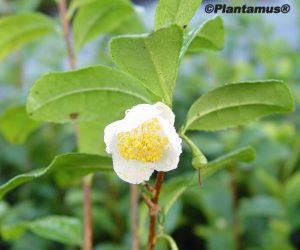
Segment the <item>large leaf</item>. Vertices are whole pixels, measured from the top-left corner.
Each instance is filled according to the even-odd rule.
[[[135,105],[142,103],[148,103],[152,101],[151,97],[145,89],[141,86],[139,82],[126,74],[111,68],[100,66],[62,73],[50,73],[45,75],[37,81],[31,90],[27,102],[27,111],[31,117],[37,120],[61,123],[75,121],[79,122],[100,121],[105,125],[123,116],[125,111]]]
[[[59,242],[70,245],[76,245],[80,246],[82,242],[82,235],[81,228],[82,228],[80,220],[74,218],[62,216],[49,216],[49,217],[38,219],[28,223],[27,226],[33,233],[41,237],[51,240]]]
[[[12,51],[18,48],[43,36],[49,32],[54,30],[54,23],[51,19],[44,15],[36,13],[28,13],[24,14],[21,14],[2,17],[0,19],[0,31],[1,29],[0,38],[0,60],[6,56]]]
[[[97,37],[101,33],[110,32],[116,28],[124,21],[132,15],[134,11],[132,6],[125,0],[100,0],[98,1],[92,1],[91,3],[83,5],[79,10],[75,17],[74,24],[74,35],[75,47],[77,51],[87,42]]]
[[[189,53],[196,53],[201,51],[206,50],[218,51],[223,49],[224,45],[224,28],[222,18],[218,16],[208,20],[198,27],[196,27],[187,33],[184,38],[184,45],[183,45],[180,57],[182,57],[187,50]]]
[[[98,154],[106,156],[107,154],[105,150],[104,135],[104,131],[103,129],[105,125],[102,121],[97,122],[81,123],[79,126],[79,131],[80,136],[79,143],[79,150],[81,153]]]
[[[29,118],[25,108],[24,106],[17,106],[19,107],[8,108],[0,118],[0,130],[3,134],[7,141],[18,144],[19,143],[23,143],[29,134],[38,127],[38,123],[35,121]]]
[[[38,169],[34,171],[24,174],[19,175],[13,178],[6,183],[0,186],[0,198],[4,196],[6,193],[23,184],[59,171],[60,172],[65,172],[71,174],[79,175],[79,174],[83,176],[92,173],[100,171],[112,171],[112,163],[110,158],[97,155],[82,154],[70,153],[56,156],[49,166],[45,168]]]
[[[187,0],[189,1],[183,0],[159,0],[156,11],[155,16],[155,28],[158,29],[171,24],[177,24],[180,26],[185,28],[187,26],[194,15],[196,11],[199,7],[202,1],[203,0]]]
[[[16,241],[28,230],[37,235],[44,238],[69,245],[81,245],[82,241],[81,222],[76,218],[69,217],[63,216],[49,216],[47,217],[38,219],[31,221],[24,221],[13,224],[5,224],[1,225],[1,235],[5,240],[10,241]]]
[[[275,113],[286,112],[292,111],[294,107],[293,99],[287,85],[281,81],[273,80],[268,80],[266,81],[244,82],[228,84],[217,88],[200,97],[192,106],[188,112],[186,124],[183,130],[201,130],[210,131],[223,129],[247,123],[261,117]]]
[[[111,44],[111,52],[113,60],[119,68],[130,73],[138,79],[155,94],[163,98],[167,104],[171,104],[171,97],[176,82],[179,60],[179,54],[182,46],[183,36],[181,28],[176,25],[174,25],[161,29],[148,35],[122,36],[112,39]]]

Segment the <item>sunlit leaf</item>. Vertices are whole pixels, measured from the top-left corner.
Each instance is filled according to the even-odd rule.
[[[185,128],[185,130],[202,130],[211,131],[229,128],[250,122],[264,116],[276,113],[289,112],[294,109],[293,99],[287,85],[281,81],[273,80],[268,80],[266,81],[244,82],[228,84],[217,88],[207,93],[201,97],[193,104],[188,113]]]
[[[8,142],[13,143],[17,143],[15,144],[23,143],[31,132],[35,130],[38,127],[39,123],[29,118],[25,108],[24,106],[20,106],[16,107],[8,108],[0,118],[0,130]]]
[[[4,196],[8,192],[23,184],[37,179],[59,171],[62,172],[67,172],[72,175],[73,174],[77,175],[80,174],[83,176],[92,173],[102,171],[112,171],[112,163],[110,158],[105,157],[96,155],[69,153],[70,154],[59,155],[55,157],[48,167],[35,170],[31,172],[19,175],[13,178],[1,186],[0,187],[0,198]]]
[[[140,103],[150,103],[152,99],[148,92],[141,86],[140,82],[126,74],[114,69],[102,66],[96,66],[68,72],[56,73],[50,73],[45,75],[37,81],[31,90],[27,102],[27,111],[32,118],[37,120],[44,121],[61,123],[66,122],[79,122],[100,121],[105,125],[123,116],[126,110]]]
[[[74,34],[75,47],[77,51],[87,42],[97,37],[99,34],[109,32],[113,30],[118,27],[121,23],[130,17],[134,12],[133,8],[129,2],[125,0],[101,0],[97,1],[92,1],[91,3],[83,5],[79,10],[75,17],[73,26]]]
[[[222,50],[224,46],[224,29],[223,22],[221,17],[218,16],[208,20],[199,26],[194,28],[186,34],[184,38],[184,42],[181,53],[180,58],[187,52],[192,53],[196,53],[202,51],[208,50],[217,51]]]
[[[195,13],[199,7],[202,1],[203,0],[187,0],[189,1],[183,0],[159,0],[156,11],[155,16],[155,29],[159,29],[166,26],[173,24],[177,24],[182,27],[185,28],[193,17]]]
[[[182,30],[176,24],[169,27],[161,29],[148,35],[121,36],[112,39],[111,44],[111,52],[113,60],[118,67],[134,76],[138,79],[149,89],[158,96],[162,97],[167,104],[171,104],[172,93],[176,82],[179,60],[179,55],[183,39]]]
[[[21,14],[6,16],[0,18],[0,60],[7,56],[11,52],[20,47],[41,37],[54,30],[54,23],[51,19],[44,15],[37,13],[28,13],[24,14]]]

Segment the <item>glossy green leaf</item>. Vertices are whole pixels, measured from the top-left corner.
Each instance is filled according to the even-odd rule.
[[[199,183],[198,173],[196,174],[192,173],[174,178],[164,184],[162,188],[161,193],[160,204],[163,209],[164,214],[168,213],[170,209],[180,196],[185,192],[187,188],[194,185],[198,185]],[[255,158],[255,150],[251,147],[245,147],[240,149],[239,149],[230,153],[220,157],[210,162],[205,165],[201,165],[201,179],[204,180],[216,173],[216,172],[229,165],[236,162],[252,162]]]
[[[88,4],[98,1],[99,0],[72,0],[67,12],[67,14],[68,18],[72,18],[73,14],[74,16],[75,11],[79,9],[81,7]]]
[[[94,154],[98,154],[106,156],[107,154],[105,150],[104,135],[104,128],[105,124],[101,121],[97,122],[81,123],[79,125],[79,132],[80,136],[79,143],[79,152],[84,153]]]
[[[201,51],[206,50],[218,51],[223,49],[224,45],[224,27],[223,22],[221,17],[217,16],[208,20],[199,26],[194,28],[186,34],[184,38],[184,42],[181,53],[181,58],[186,52],[192,53],[196,53]]]
[[[82,226],[80,220],[74,218],[62,216],[51,216],[44,218],[35,220],[27,224],[27,228],[35,234],[41,237],[51,240],[70,245],[76,245],[80,246],[82,243],[82,234],[81,230]]]
[[[185,28],[193,17],[195,13],[199,7],[202,1],[203,0],[187,0],[189,1],[183,0],[159,0],[159,2],[156,9],[155,18],[155,29],[159,29],[166,26],[173,24],[177,24],[180,26]]]
[[[201,97],[193,104],[188,113],[186,124],[183,130],[200,130],[211,131],[218,130],[245,124],[264,116],[276,113],[289,112],[294,109],[293,99],[289,89],[286,84],[281,81],[273,80],[268,80],[266,81],[246,82],[234,83],[221,86],[207,93]]]
[[[74,34],[75,47],[77,51],[87,42],[95,38],[100,34],[109,32],[113,30],[118,27],[121,23],[130,17],[134,12],[133,8],[129,2],[125,0],[101,0],[97,1],[94,1],[88,4],[83,5],[79,10],[75,17],[73,26]]]
[[[176,82],[179,60],[179,55],[182,44],[183,36],[181,28],[176,25],[174,25],[161,29],[148,35],[121,36],[112,39],[111,44],[111,52],[113,60],[119,68],[129,73],[138,79],[149,89],[158,96],[162,97],[167,104],[171,104],[172,93]]]
[[[19,107],[8,108],[0,118],[0,130],[4,136],[6,140],[10,142],[11,143],[19,144],[24,142],[30,133],[36,129],[38,127],[39,123],[29,118],[25,108],[24,106],[17,106]]]
[[[168,235],[164,234],[159,234],[161,235],[157,235],[157,240],[162,239],[164,239],[168,241],[169,245],[171,250],[179,250],[179,249],[176,243],[172,237]]]
[[[126,74],[114,69],[102,66],[96,66],[73,71],[60,73],[50,73],[45,75],[37,81],[31,90],[27,102],[27,111],[32,118],[37,120],[44,121],[61,123],[74,121],[79,122],[100,121],[104,124],[107,124],[118,119],[124,115],[125,111],[135,105],[142,103],[149,103],[153,100],[145,88],[144,89],[138,81]]]
[[[221,169],[233,163],[238,162],[243,162],[247,163],[253,161],[255,158],[255,150],[251,147],[248,146],[234,151],[218,158],[208,163],[205,167],[201,169],[201,174],[202,178],[206,178],[212,175]]]
[[[70,153],[56,156],[48,167],[35,170],[31,172],[19,175],[13,178],[1,186],[0,187],[0,198],[4,196],[8,192],[23,184],[37,179],[59,171],[62,172],[67,172],[71,174],[80,174],[83,176],[92,173],[100,171],[112,171],[112,162],[110,158],[96,155]]]
[[[54,30],[54,23],[51,19],[44,15],[37,13],[25,13],[27,14],[22,14],[6,16],[0,18],[0,31],[1,29],[0,38],[0,60],[16,49],[28,43],[38,39],[41,37]]]

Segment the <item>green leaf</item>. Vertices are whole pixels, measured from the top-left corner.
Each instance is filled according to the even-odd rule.
[[[67,12],[67,15],[69,19],[71,19],[77,9],[83,6],[97,1],[98,0],[72,0]]]
[[[153,100],[147,91],[142,87],[138,81],[126,74],[114,69],[102,66],[96,66],[73,71],[60,73],[50,73],[45,75],[37,81],[31,90],[27,102],[27,111],[32,118],[37,120],[60,123],[73,121],[80,122],[100,121],[104,124],[108,124],[124,116],[125,111],[135,105],[142,103],[149,103]]]
[[[236,126],[247,123],[261,117],[275,113],[288,112],[292,111],[294,107],[293,99],[287,85],[281,81],[273,80],[268,80],[266,81],[244,82],[228,84],[217,88],[200,97],[192,106],[188,112],[186,124],[183,130],[200,130],[211,131],[223,129]]]
[[[187,50],[190,53],[196,53],[201,51],[206,50],[218,51],[224,49],[224,27],[223,22],[221,17],[217,16],[208,20],[198,27],[196,27],[187,33],[184,38],[184,42],[181,53],[180,57],[183,57]]]
[[[156,9],[155,18],[155,28],[156,30],[169,25],[173,24],[177,24],[182,27],[185,28],[193,17],[195,13],[201,4],[202,0],[187,0],[189,1],[183,0],[159,0],[159,2]]]
[[[26,110],[24,106],[20,106],[16,107],[8,108],[0,118],[0,130],[3,134],[7,141],[11,143],[19,144],[24,142],[30,133],[36,129],[38,127],[39,123],[29,118],[26,112]]]
[[[15,224],[1,225],[1,235],[4,240],[9,241],[16,241],[20,239],[22,237],[26,230],[26,223],[17,223]]]
[[[244,199],[241,203],[241,216],[245,218],[246,217],[262,216],[271,217],[283,217],[285,212],[283,206],[278,200],[268,196],[258,195],[260,196],[255,196],[254,198]]]
[[[80,221],[78,219],[69,217],[61,216],[50,216],[45,218],[35,220],[29,223],[28,223],[27,227],[35,234],[41,237],[51,240],[70,245],[76,245],[80,246],[82,242],[82,234],[81,230],[82,226]]]
[[[105,124],[101,121],[98,122],[80,123],[79,126],[79,132],[80,136],[79,143],[79,152],[84,153],[95,154],[99,154],[104,156],[108,156],[105,150],[104,135],[104,128]]]
[[[0,37],[0,60],[16,49],[28,43],[38,39],[41,37],[54,30],[54,23],[51,19],[44,15],[36,13],[27,13],[25,14],[21,14],[2,17],[0,19],[0,28],[1,32]]]
[[[69,153],[70,154],[65,154],[56,156],[49,166],[45,168],[38,169],[34,171],[24,174],[19,175],[13,178],[6,183],[0,186],[0,198],[10,191],[19,186],[26,183],[59,171],[60,172],[67,172],[71,174],[80,174],[83,176],[92,173],[100,171],[112,171],[112,163],[110,158],[96,155]]]
[[[258,169],[255,173],[258,179],[263,183],[265,187],[270,193],[278,198],[282,198],[283,196],[283,191],[281,185],[281,184],[276,178],[271,175],[266,171],[262,169]]]
[[[207,160],[203,153],[200,150],[193,142],[193,141],[188,138],[187,136],[183,135],[180,136],[183,138],[190,148],[193,156],[192,162],[192,166],[197,169],[204,167],[207,163]]]
[[[133,8],[128,1],[122,0],[101,0],[99,1],[94,1],[88,4],[83,5],[79,10],[75,17],[73,26],[74,34],[75,47],[77,51],[87,42],[95,38],[100,34],[110,32],[117,28],[120,24],[131,16],[134,12]]]
[[[168,241],[169,245],[171,250],[179,250],[178,245],[177,247],[176,243],[172,237],[168,235],[164,234],[159,234],[161,235],[157,235],[157,240],[162,239],[164,239]]]
[[[218,158],[208,163],[205,167],[201,169],[201,175],[204,179],[212,175],[221,169],[235,162],[245,162],[247,163],[253,161],[255,158],[255,151],[252,147],[248,146],[234,151]]]
[[[148,35],[120,36],[112,39],[110,46],[113,60],[119,68],[129,73],[138,79],[149,89],[154,93],[162,98],[167,104],[171,104],[172,94],[176,81],[179,62],[179,54],[181,49],[183,37],[182,30],[177,25],[173,25],[162,29]]]

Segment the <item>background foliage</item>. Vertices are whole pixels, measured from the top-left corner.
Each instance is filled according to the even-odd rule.
[[[209,160],[244,146],[252,145],[256,150],[256,159],[253,163],[231,164],[229,169],[220,172],[212,178],[205,178],[202,186],[194,185],[178,185],[187,182],[184,178],[195,171],[190,167],[191,155],[185,150],[177,172],[170,172],[162,196],[162,204],[168,204],[173,197],[179,197],[172,206],[166,206],[169,210],[165,219],[165,229],[175,240],[180,249],[230,249],[240,244],[240,249],[255,250],[279,250],[300,249],[300,196],[298,191],[300,187],[299,160],[300,149],[299,118],[300,88],[298,83],[300,79],[299,30],[293,28],[300,24],[299,5],[291,3],[292,13],[280,17],[287,24],[285,30],[273,19],[258,15],[224,15],[225,44],[223,52],[208,52],[192,55],[197,46],[191,46],[190,56],[183,61],[177,82],[174,104],[179,125],[184,121],[186,111],[199,96],[213,88],[228,82],[254,80],[271,78],[284,80],[292,90],[296,103],[296,112],[286,116],[275,116],[228,131],[191,133],[191,138],[202,150]],[[62,71],[67,69],[64,42],[59,33],[53,32],[17,51],[0,62],[0,183],[4,183],[13,176],[48,166],[56,155],[74,151],[76,147],[72,128],[68,125],[40,124],[29,119],[23,114],[25,100],[31,86],[43,74],[50,71]],[[0,220],[1,228],[0,249],[22,250],[31,249],[79,249],[82,211],[82,193],[79,180],[66,171],[62,171],[16,189],[0,201]],[[100,14],[93,26],[84,22],[94,9],[81,8],[75,20],[74,37],[78,37],[76,48],[81,48],[79,66],[98,64],[113,65],[109,52],[108,41],[113,34],[144,32],[153,20],[153,5],[147,5],[144,13],[137,11],[128,3],[116,10],[111,0],[112,16]],[[129,194],[127,185],[108,172],[96,174],[93,189],[95,250],[124,249],[130,248]],[[54,18],[54,29],[59,29],[55,2],[37,0],[31,1],[0,1],[1,14],[22,13],[33,10],[45,13]],[[143,224],[147,218],[147,208],[141,203],[140,210],[140,236],[145,241],[147,232]],[[38,34],[50,28],[48,20],[39,21]],[[201,8],[194,23],[208,19]],[[169,249],[165,241],[161,240],[156,249]],[[90,132],[90,124],[84,124],[87,128],[82,130]],[[53,234],[53,228],[60,229],[59,234]],[[137,22],[139,14],[145,25]],[[75,31],[83,29],[80,25],[86,28],[85,33]],[[214,48],[221,49],[220,45],[213,43]],[[90,167],[100,159],[94,159]],[[106,34],[97,37],[101,31]]]

